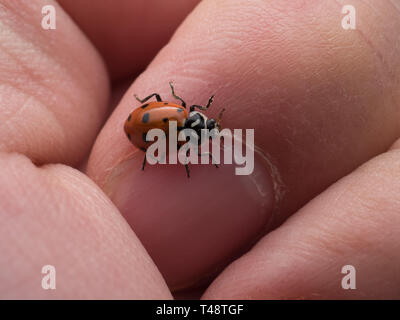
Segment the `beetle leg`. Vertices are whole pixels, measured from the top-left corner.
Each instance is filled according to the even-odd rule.
[[[139,102],[144,103],[148,100],[154,96],[155,96],[157,101],[159,102],[163,101],[162,100],[159,94],[155,93],[152,94],[143,99],[140,99],[135,93],[134,96]]]
[[[188,164],[184,164],[186,170],[187,178],[190,178],[190,172]],[[177,145],[177,150],[179,154],[180,147],[181,148],[185,145],[178,146],[180,145]],[[186,152],[186,156],[190,150],[189,148]]]
[[[147,161],[146,157],[146,153],[145,153],[143,162],[142,166],[142,170],[143,172],[146,164],[146,159]]]
[[[170,85],[173,97],[176,98],[176,99],[181,101],[183,107],[186,108],[186,104],[184,100],[175,94],[174,89],[172,82],[169,82],[169,86]]]
[[[187,178],[190,178],[190,172],[189,167],[186,163],[185,165],[186,173],[187,174]]]
[[[190,110],[191,112],[195,110],[195,108],[205,111],[206,110],[210,107],[213,101],[214,97],[214,95],[212,95],[209,99],[209,100],[206,106],[205,107],[198,105],[194,105],[190,106]]]
[[[211,163],[215,165],[216,168],[220,168],[219,167],[217,163],[215,163],[215,161],[211,153],[209,152],[206,152],[198,154],[200,155],[200,157],[204,155],[209,155],[210,160],[211,158]]]

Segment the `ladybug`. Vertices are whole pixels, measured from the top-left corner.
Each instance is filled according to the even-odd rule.
[[[216,129],[220,130],[219,122],[225,109],[222,110],[217,120],[215,119],[209,119],[202,113],[196,110],[207,110],[213,102],[214,94],[210,97],[206,106],[195,105],[191,105],[188,112],[186,108],[186,104],[184,100],[175,94],[174,88],[172,82],[169,82],[173,97],[180,101],[181,104],[163,101],[158,93],[154,93],[141,100],[135,93],[135,97],[142,105],[130,113],[124,124],[124,130],[128,138],[133,145],[145,152],[149,146],[154,142],[152,141],[146,141],[146,136],[149,130],[156,128],[163,130],[168,137],[169,121],[177,121],[177,136],[182,129],[193,129],[198,136],[198,140],[200,145],[201,128],[211,130]],[[188,178],[190,177],[189,166],[185,164],[186,173]],[[142,167],[144,169],[146,162],[146,154],[145,154]],[[153,97],[158,101],[146,102]],[[178,149],[183,145],[178,145]],[[208,153],[211,158],[211,154]]]

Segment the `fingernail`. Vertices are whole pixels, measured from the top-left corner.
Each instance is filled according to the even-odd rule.
[[[211,165],[190,165],[191,176],[188,180],[183,164],[171,165],[146,165],[145,170],[141,170],[144,153],[137,152],[114,168],[105,186],[105,190],[131,226],[160,270],[170,287],[175,288],[186,287],[223,267],[263,234],[272,217],[274,202],[274,185],[266,159],[257,152],[254,161],[254,171],[249,175],[235,175],[235,164],[229,165],[221,164],[218,169]]]

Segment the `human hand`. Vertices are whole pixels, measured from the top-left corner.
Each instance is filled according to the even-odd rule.
[[[135,77],[196,2],[121,1],[116,7],[103,0],[95,7],[85,6],[90,2],[62,0],[61,4],[97,47],[109,69],[109,77],[100,56],[57,3],[57,30],[42,30],[38,19],[44,2],[0,2],[1,34],[0,62],[1,78],[1,202],[2,221],[0,235],[1,297],[23,298],[171,298],[170,289],[180,289],[202,284],[207,286],[203,298],[398,298],[399,230],[399,152],[393,144],[399,137],[399,76],[400,72],[398,34],[400,20],[396,2],[352,1],[357,10],[357,30],[344,30],[341,25],[341,2],[319,1],[203,1],[187,18],[170,41],[125,92],[126,81],[116,81],[124,77]],[[155,166],[140,170],[143,154],[135,149],[125,137],[122,127],[128,113],[138,106],[132,94],[144,95],[157,91],[167,100],[172,100],[167,84],[174,81],[179,94],[194,103],[203,103],[213,93],[216,97],[209,114],[216,115],[224,106],[224,128],[255,128],[256,160],[254,172],[249,176],[234,176],[232,165],[222,165],[218,172],[210,166],[193,166],[191,179],[187,179],[180,165]],[[45,291],[40,286],[41,266],[51,264],[57,268],[57,289]],[[357,270],[357,290],[343,290],[340,285],[342,265],[354,265]],[[90,152],[85,172],[95,183],[75,169]],[[109,80],[113,85],[113,100],[108,104]],[[116,100],[117,105],[113,113],[108,115]]]

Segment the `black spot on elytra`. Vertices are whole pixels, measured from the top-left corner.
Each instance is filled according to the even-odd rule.
[[[164,118],[161,120],[165,123],[168,122],[168,118]]]
[[[142,138],[144,142],[147,142],[146,138],[147,134],[147,132],[143,132],[142,134]]]
[[[164,102],[164,105],[168,105],[168,102]]]
[[[178,108],[177,111],[178,113],[183,112],[183,109],[182,108]]]
[[[150,104],[148,103],[146,104],[145,104],[140,108],[144,109]]]
[[[142,118],[142,122],[145,123],[147,123],[149,121],[149,117],[150,117],[149,113],[145,113]]]
[[[131,114],[129,114],[127,121],[129,122],[131,119]]]

